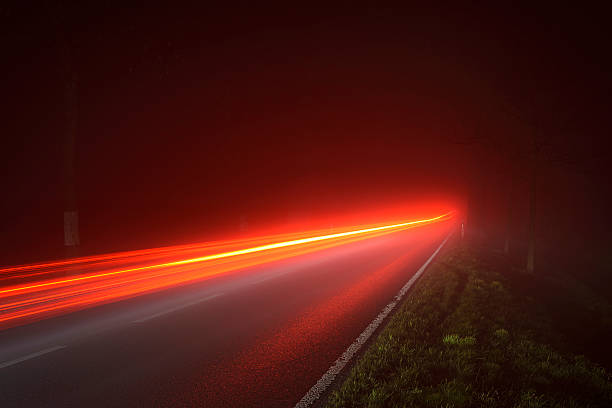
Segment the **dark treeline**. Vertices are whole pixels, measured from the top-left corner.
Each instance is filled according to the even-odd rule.
[[[605,23],[593,11],[586,13],[571,9],[357,9],[349,7],[310,9],[247,6],[234,8],[183,6],[165,9],[153,5],[113,7],[51,1],[34,8],[17,3],[2,6],[3,87],[2,246],[0,265],[63,256],[63,212],[78,210],[81,253],[160,245],[233,235],[247,219],[251,229],[293,220],[436,198],[468,204],[468,225],[501,248],[526,257],[530,235],[542,251],[583,251],[607,242],[606,220],[608,188],[604,142],[609,134],[609,67],[604,58]]]

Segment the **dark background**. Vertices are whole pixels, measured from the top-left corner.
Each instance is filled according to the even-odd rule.
[[[468,224],[498,245],[508,229],[518,251],[526,238],[530,156],[533,139],[538,141],[538,245],[552,253],[607,248],[609,188],[607,140],[610,134],[610,89],[607,22],[603,10],[566,8],[484,8],[480,6],[449,8],[361,8],[348,3],[319,8],[240,4],[205,6],[195,3],[162,7],[146,3],[122,5],[48,1],[26,5],[8,2],[0,6],[2,113],[2,208],[0,264],[28,262],[63,255],[63,167],[67,104],[64,95],[67,71],[78,76],[78,126],[76,134],[76,190],[81,229],[81,253],[146,247],[240,235],[240,217],[246,217],[251,232],[282,225],[316,226],[316,220],[349,213],[362,213],[414,203],[444,203],[468,211]]]

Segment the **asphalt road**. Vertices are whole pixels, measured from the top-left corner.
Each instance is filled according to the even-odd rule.
[[[176,288],[29,324],[0,332],[0,407],[179,407],[183,406],[230,407],[292,407],[307,392],[437,248],[449,232],[450,223],[442,223],[390,234],[271,263],[184,287]]]

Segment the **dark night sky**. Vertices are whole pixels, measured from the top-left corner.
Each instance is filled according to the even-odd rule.
[[[358,8],[349,5],[321,8],[183,5],[164,8],[145,3],[123,6],[46,2],[39,7],[8,4],[0,6],[3,104],[3,247],[0,251],[0,264],[55,256],[62,247],[62,143],[65,124],[61,43],[68,45],[74,70],[78,75],[77,188],[84,252],[159,245],[232,234],[244,213],[254,227],[285,222],[289,214],[314,215],[358,210],[441,196],[471,200],[475,208],[488,207],[493,220],[505,211],[503,203],[508,179],[514,179],[517,208],[525,208],[523,156],[535,125],[544,143],[542,206],[557,209],[542,218],[542,228],[561,235],[575,226],[577,214],[589,212],[585,236],[593,232],[606,208],[608,189],[604,143],[609,134],[610,87],[604,15],[599,10],[445,8],[435,9]]]

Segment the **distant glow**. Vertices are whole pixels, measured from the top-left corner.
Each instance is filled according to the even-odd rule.
[[[223,241],[109,254],[0,269],[2,279],[15,280],[24,279],[28,282],[0,288],[0,327],[21,324],[22,322],[77,310],[87,307],[155,291],[204,279],[217,275],[303,254],[411,228],[452,219],[453,213],[449,212],[435,217],[386,225],[373,225],[341,230],[337,232],[324,234],[318,232],[286,234],[248,239]],[[80,275],[70,278],[64,275],[76,272]],[[187,258],[184,255],[201,255]],[[32,282],[34,275],[39,282]]]

